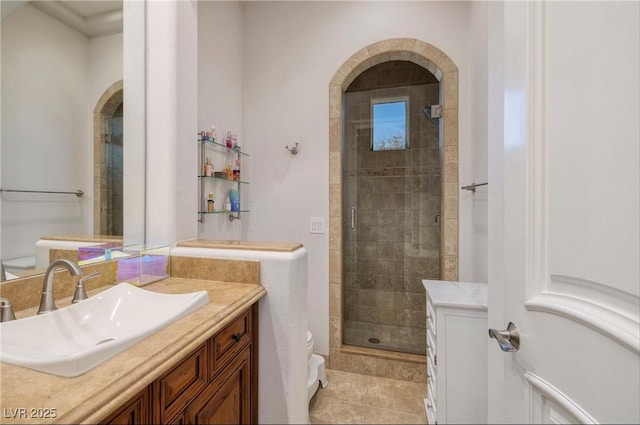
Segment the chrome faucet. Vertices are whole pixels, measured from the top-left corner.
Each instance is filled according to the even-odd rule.
[[[4,322],[8,321],[15,320],[16,318],[13,311],[12,305],[8,299],[4,297],[0,297],[0,322]]]
[[[56,269],[61,266],[67,269],[71,275],[79,275],[83,273],[77,264],[72,261],[65,259],[58,259],[50,263],[44,276],[42,295],[39,309],[37,314],[41,314],[50,312],[56,310],[55,301],[53,294],[53,281]]]
[[[72,301],[73,304],[83,301],[87,299],[88,297],[86,293],[84,282],[89,279],[94,278],[100,276],[101,272],[97,272],[90,274],[81,278],[76,286],[76,289]]]

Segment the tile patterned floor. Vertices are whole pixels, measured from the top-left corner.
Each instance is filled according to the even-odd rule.
[[[329,383],[326,389],[320,387],[310,402],[310,424],[427,424],[423,401],[426,396],[426,385],[399,380],[357,374],[327,369],[327,378]]]

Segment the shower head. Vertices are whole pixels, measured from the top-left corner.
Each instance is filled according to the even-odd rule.
[[[437,125],[438,125],[438,119],[439,119],[441,115],[440,114],[441,108],[440,110],[440,105],[433,105],[431,106],[426,106],[423,108],[423,112],[425,116],[432,124]]]

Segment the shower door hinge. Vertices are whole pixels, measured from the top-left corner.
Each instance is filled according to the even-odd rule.
[[[441,118],[442,114],[442,106],[438,104],[434,105],[431,105],[431,118]]]
[[[434,366],[437,366],[437,355],[434,355]]]

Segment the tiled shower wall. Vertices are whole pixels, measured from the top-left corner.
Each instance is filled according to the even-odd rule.
[[[440,202],[441,196],[439,131],[437,126],[426,119],[422,111],[425,106],[439,103],[439,84],[430,84],[375,90],[348,92],[344,94],[343,203],[343,246],[344,252],[343,343],[347,344],[420,354],[425,354],[425,297],[421,279],[440,279]],[[373,97],[395,97],[410,96],[409,147],[404,150],[373,152],[371,148],[370,102]],[[357,225],[352,230],[351,207],[357,207]],[[371,343],[371,338],[380,342]]]
[[[107,147],[105,140],[106,123],[108,118],[123,116],[123,81],[119,80],[111,85],[102,95],[96,104],[94,111],[93,125],[94,145],[93,154],[94,184],[93,233],[99,235],[122,235],[122,224],[118,231],[110,231],[108,212],[115,208],[122,207],[122,201],[113,204],[108,190],[108,174]],[[122,210],[116,219],[122,222]]]
[[[111,140],[110,145],[106,147],[109,152],[107,162],[107,174],[106,178],[110,181],[106,188],[107,195],[105,196],[107,205],[106,211],[103,212],[104,216],[104,220],[107,224],[107,235],[123,235],[123,128],[122,105],[111,120]]]

